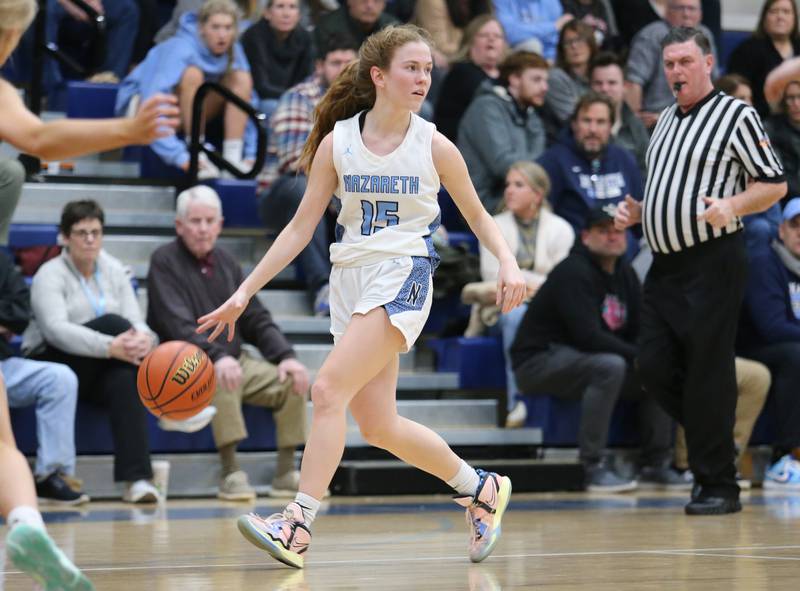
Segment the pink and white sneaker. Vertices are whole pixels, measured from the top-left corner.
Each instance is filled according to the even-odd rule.
[[[267,552],[275,559],[287,565],[300,569],[304,567],[304,559],[303,555],[308,549],[311,539],[311,532],[305,522],[301,506],[295,502],[288,504],[282,513],[276,513],[266,518],[261,517],[253,513],[241,516],[238,520],[237,525],[239,530],[248,541]]]
[[[475,496],[464,495],[453,497],[456,502],[466,508],[466,518],[471,532],[469,544],[469,557],[472,562],[481,562],[491,554],[501,534],[501,521],[506,508],[509,502],[512,489],[511,480],[507,477],[477,469],[480,479]]]

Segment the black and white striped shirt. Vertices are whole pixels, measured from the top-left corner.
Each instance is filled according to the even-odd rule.
[[[725,198],[743,191],[749,177],[764,182],[780,182],[784,180],[782,166],[771,145],[759,117],[753,108],[730,96],[714,91],[684,114],[676,104],[663,111],[654,130],[646,156],[648,175],[645,190],[642,219],[644,234],[652,250],[658,253],[674,253],[715,238],[740,230],[743,222],[738,218],[720,230],[696,219],[705,209],[704,196]]]

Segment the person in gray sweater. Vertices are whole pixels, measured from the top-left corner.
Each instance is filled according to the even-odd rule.
[[[545,127],[533,108],[542,106],[546,95],[549,65],[545,59],[538,54],[521,51],[509,55],[500,66],[500,87],[484,83],[478,90],[475,98],[467,109],[459,126],[458,137],[458,147],[462,153],[469,169],[471,179],[482,202],[489,212],[494,212],[502,199],[506,172],[511,165],[520,160],[534,160],[544,151],[546,140]]]

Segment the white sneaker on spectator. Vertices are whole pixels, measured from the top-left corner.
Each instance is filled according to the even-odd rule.
[[[123,501],[129,503],[157,503],[160,499],[160,495],[157,489],[150,481],[142,479],[134,482],[126,483],[126,487],[123,496]]]
[[[219,178],[221,173],[218,167],[212,162],[211,162],[206,153],[201,151],[199,154],[198,163],[198,180],[210,179],[215,178]]]
[[[192,417],[180,421],[169,419],[163,417],[159,419],[159,426],[162,430],[189,433],[197,432],[207,426],[216,414],[217,410],[214,406],[208,406]]]
[[[525,404],[522,400],[518,400],[512,410],[507,414],[505,426],[507,428],[519,428],[523,427],[527,418],[527,408]]]

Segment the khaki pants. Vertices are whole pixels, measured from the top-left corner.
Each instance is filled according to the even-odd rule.
[[[295,447],[305,443],[306,435],[306,397],[295,394],[292,390],[292,379],[280,383],[276,366],[264,360],[252,358],[244,352],[239,359],[242,370],[242,383],[238,389],[231,391],[218,387],[213,400],[217,412],[211,424],[215,443],[218,448],[243,440],[248,436],[241,407],[243,403],[272,409],[277,432],[276,437],[278,448]]]
[[[735,361],[736,378],[738,393],[734,431],[734,440],[738,455],[737,462],[746,450],[753,428],[759,416],[766,399],[771,383],[771,376],[767,367],[758,362],[737,357]],[[683,428],[679,425],[676,432],[674,462],[676,467],[680,469],[687,469],[689,465],[688,460],[688,452]]]

